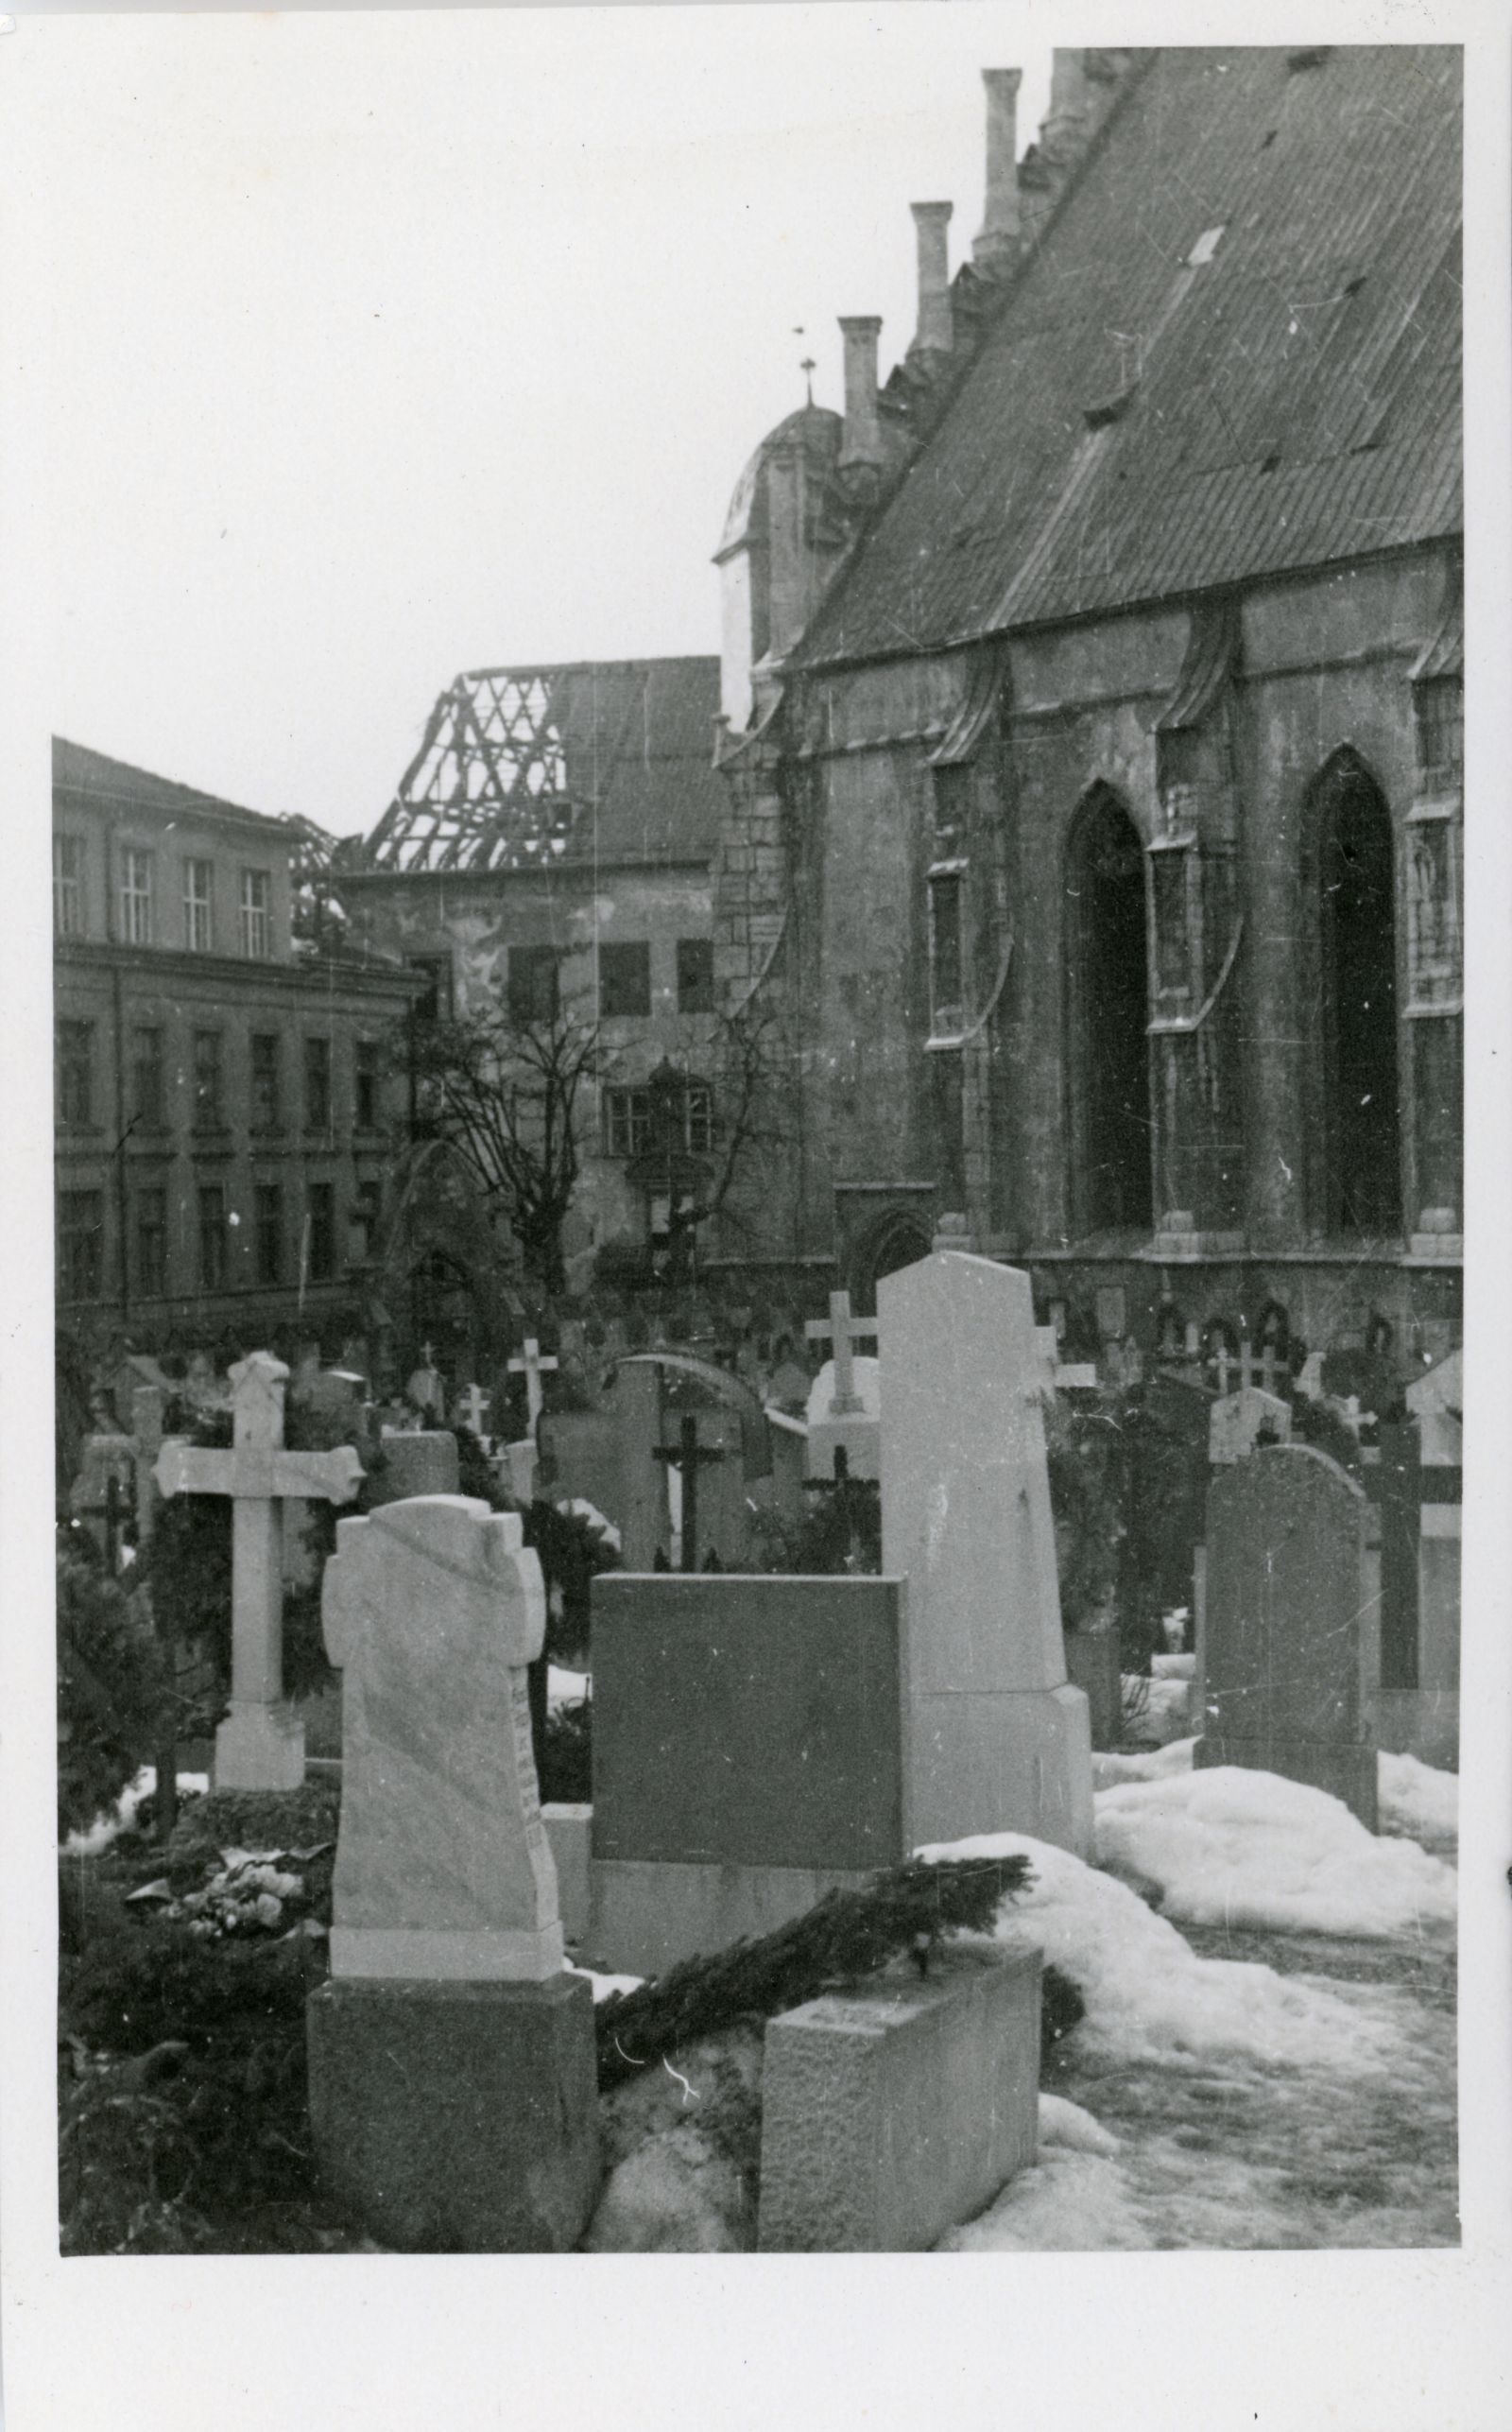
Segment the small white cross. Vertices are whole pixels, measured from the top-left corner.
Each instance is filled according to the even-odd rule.
[[[510,1373],[524,1373],[526,1380],[528,1426],[532,1433],[543,1408],[542,1372],[558,1370],[558,1362],[555,1355],[541,1355],[536,1337],[526,1337],[523,1356],[509,1359],[507,1366]]]
[[[878,1330],[876,1320],[851,1319],[849,1292],[841,1290],[829,1295],[830,1319],[811,1320],[805,1326],[806,1338],[833,1343],[834,1388],[830,1407],[831,1416],[863,1412],[864,1403],[854,1388],[852,1353],[854,1343],[867,1339],[876,1342]]]

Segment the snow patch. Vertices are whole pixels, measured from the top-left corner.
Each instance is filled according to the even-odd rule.
[[[1094,1794],[1125,1782],[1157,1780],[1192,1769],[1195,1737],[1168,1741],[1160,1748],[1134,1754],[1094,1752],[1091,1759]]]
[[[150,1766],[143,1768],[122,1792],[112,1811],[97,1818],[88,1829],[71,1831],[61,1845],[62,1854],[77,1857],[97,1855],[112,1845],[122,1833],[134,1830],[138,1809],[156,1788],[156,1768]],[[179,1792],[208,1794],[211,1780],[207,1773],[179,1772],[176,1777]]]
[[[633,1975],[604,1974],[563,1960],[564,1972],[583,1976],[589,1981],[595,2005],[619,1992],[627,1992],[637,1990],[644,1980]]]
[[[1041,2092],[1039,2096],[1038,2140],[1040,2149],[1050,2147],[1109,2156],[1120,2149],[1120,2140],[1089,2112],[1068,2098]]]
[[[1128,2182],[1118,2165],[1100,2153],[1060,2147],[1047,2151],[1038,2163],[1015,2176],[991,2206],[973,2221],[948,2233],[938,2245],[939,2251],[1054,2251],[1149,2248],[1151,2234],[1133,2202]]]
[[[1010,1949],[1035,1945],[1077,1983],[1087,2013],[1074,2034],[1083,2054],[1122,2061],[1160,2061],[1177,2065],[1226,2051],[1267,2064],[1321,2069],[1345,2076],[1387,2068],[1400,2047],[1389,2025],[1304,1977],[1284,1977],[1264,1964],[1199,1958],[1174,1924],[1153,1912],[1130,1888],[1057,1847],[1011,1832],[926,1847],[917,1854],[925,1859],[1021,1854],[1029,1856],[1035,1879],[1027,1890],[1005,1900],[998,1913],[994,1939]]]
[[[1360,1937],[1393,1937],[1453,1922],[1457,1895],[1454,1871],[1408,1839],[1378,1839],[1334,1796],[1258,1768],[1221,1767],[1107,1788],[1096,1802],[1097,1855],[1100,1865],[1157,1888],[1165,1916],[1191,1923]]]
[[[562,1667],[553,1663],[548,1664],[547,1706],[549,1712],[557,1712],[568,1705],[581,1702],[592,1694],[592,1674]]]
[[[1458,1775],[1429,1767],[1408,1754],[1397,1754],[1382,1751],[1378,1762],[1378,1792],[1381,1830],[1402,1835],[1413,1840],[1457,1841],[1458,1802]]]
[[[567,1515],[583,1519],[603,1537],[615,1552],[622,1551],[623,1542],[621,1532],[588,1498],[569,1497],[558,1502],[555,1509]]]

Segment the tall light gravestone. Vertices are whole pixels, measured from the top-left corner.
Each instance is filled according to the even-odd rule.
[[[419,1497],[341,1524],[322,1591],[327,1650],[343,1674],[343,1782],[331,1937],[331,1979],[310,2000],[308,2022],[312,2126],[322,2173],[388,2241],[411,2251],[562,2251],[581,2233],[596,2186],[596,2089],[591,1995],[585,1979],[565,1974],[556,1871],[542,1822],[532,1753],[525,1668],[544,1644],[545,1600],[538,1557],[523,1545],[521,1519],[467,1497]]]
[[[284,1364],[265,1353],[254,1353],[232,1369],[233,1440],[231,1450],[194,1446],[176,1437],[163,1441],[156,1466],[157,1484],[166,1498],[183,1492],[223,1495],[232,1498],[232,1672],[230,1714],[217,1730],[214,1768],[215,1788],[286,1790],[301,1786],[304,1777],[304,1730],[283,1693],[284,1503],[291,1498],[351,1502],[364,1472],[352,1446],[307,1452],[290,1451],[284,1445]]]
[[[1271,1771],[1322,1789],[1343,1800],[1372,1831],[1377,1821],[1377,1750],[1370,1722],[1379,1673],[1379,1554],[1366,1549],[1366,1496],[1341,1467],[1313,1446],[1286,1445],[1263,1449],[1215,1474],[1210,1492],[1203,1657],[1207,1730],[1194,1752],[1198,1767],[1233,1765]]]
[[[881,1281],[883,1573],[907,1578],[907,1714],[910,1834],[923,1843],[1013,1828],[1090,1856],[1093,1839],[1088,1699],[1068,1682],[1046,1460],[1040,1354],[1028,1275],[968,1254],[944,1250]]]

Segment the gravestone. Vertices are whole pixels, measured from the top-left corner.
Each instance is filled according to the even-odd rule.
[[[1369,1723],[1379,1677],[1379,1560],[1367,1551],[1367,1498],[1341,1467],[1311,1445],[1268,1447],[1215,1474],[1209,1498],[1205,1611],[1201,1662],[1207,1729],[1194,1754],[1198,1767],[1235,1765],[1279,1773],[1339,1796],[1372,1831],[1377,1825],[1377,1748]]]
[[[1380,1427],[1380,1464],[1366,1474],[1366,1487],[1380,1502],[1382,1522],[1382,1674],[1378,1714],[1381,1744],[1436,1766],[1457,1767],[1460,1615],[1463,1356],[1457,1352],[1406,1388],[1407,1423]]]
[[[540,1811],[525,1674],[544,1645],[545,1600],[538,1557],[523,1545],[521,1519],[467,1497],[436,1495],[341,1523],[322,1590],[327,1651],[343,1675],[343,1780],[330,1940],[331,1976],[307,2008],[312,2133],[322,2176],[380,2236],[407,2251],[566,2251],[585,2225],[597,2186],[595,2066],[591,1996],[586,1980],[565,1975],[556,1872]]]
[[[898,1581],[862,1577],[634,1576],[622,1572],[596,1576],[592,1586],[594,1710],[591,1956],[609,1967],[652,1974],[695,1952],[719,1950],[741,1934],[759,1935],[805,1911],[831,1888],[861,1885],[874,1869],[901,1860],[913,1845],[908,1812],[902,1590]]]
[[[1227,1466],[1250,1455],[1263,1436],[1279,1443],[1291,1440],[1292,1413],[1288,1403],[1257,1386],[1248,1385],[1214,1402],[1210,1412],[1208,1456],[1210,1466]]]
[[[807,1322],[804,1335],[811,1341],[830,1341],[833,1357],[825,1363],[809,1392],[806,1408],[808,1434],[808,1475],[813,1478],[833,1478],[837,1449],[846,1452],[846,1474],[854,1478],[876,1478],[880,1474],[880,1439],[878,1414],[880,1381],[876,1360],[855,1358],[854,1345],[862,1340],[877,1341],[877,1320],[851,1317],[849,1294],[843,1290],[830,1294],[830,1318]]]
[[[135,1445],[132,1437],[119,1434],[91,1434],[82,1441],[80,1468],[70,1488],[70,1509],[112,1573],[116,1568],[124,1526],[134,1507]]]
[[[150,1542],[160,1497],[154,1472],[163,1440],[163,1424],[167,1396],[162,1388],[149,1384],[137,1387],[133,1391],[131,1411],[136,1528],[139,1549],[145,1551]]]
[[[444,1417],[446,1402],[445,1381],[435,1365],[431,1344],[427,1343],[421,1347],[419,1363],[406,1381],[404,1394],[406,1401],[424,1416],[439,1420]]]
[[[553,1501],[586,1501],[622,1530],[624,1499],[619,1422],[611,1409],[548,1413],[542,1417],[541,1434],[544,1488]]]
[[[1088,1699],[1067,1679],[1031,1290],[1026,1273],[952,1250],[881,1279],[883,1572],[907,1578],[909,1775],[912,1825],[917,1839],[936,1842],[1013,1828],[1090,1856],[1093,1840]]]
[[[384,1466],[373,1479],[374,1507],[431,1495],[456,1493],[459,1475],[456,1438],[447,1430],[395,1432],[384,1429],[380,1446]]]
[[[655,1454],[662,1420],[660,1378],[655,1365],[630,1358],[618,1368],[613,1393],[613,1409],[618,1439],[623,1512],[610,1514],[621,1526],[626,1569],[650,1572],[659,1554],[669,1557],[671,1533],[666,1468]]]
[[[303,1729],[283,1695],[283,1506],[287,1498],[319,1498],[339,1504],[352,1500],[363,1473],[358,1456],[350,1445],[324,1452],[292,1452],[284,1446],[284,1399],[288,1369],[266,1353],[256,1353],[232,1369],[233,1435],[232,1450],[192,1446],[180,1438],[164,1441],[157,1464],[157,1483],[165,1497],[183,1492],[227,1495],[232,1499],[232,1672],[229,1716],[217,1728],[214,1769],[215,1789],[288,1789],[301,1786],[304,1776]]]

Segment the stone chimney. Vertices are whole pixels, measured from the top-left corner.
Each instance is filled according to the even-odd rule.
[[[838,323],[844,339],[844,430],[837,466],[842,475],[868,475],[879,472],[885,457],[878,408],[878,344],[883,321],[879,316],[841,317]]]
[[[1082,48],[1056,48],[1053,52],[1052,78],[1049,106],[1041,131],[1041,147],[1053,163],[1063,164],[1074,160],[1082,149],[1093,112],[1093,98],[1089,90],[1087,54]]]
[[[1017,160],[1017,97],[1022,76],[1020,69],[989,69],[982,71],[987,98],[987,148],[984,225],[972,243],[972,259],[977,268],[989,277],[1007,267],[1017,256],[1022,240]]]
[[[951,201],[914,202],[910,207],[916,227],[918,258],[918,318],[915,347],[919,352],[948,353],[954,346],[954,318],[949,285],[948,224],[954,212]]]

